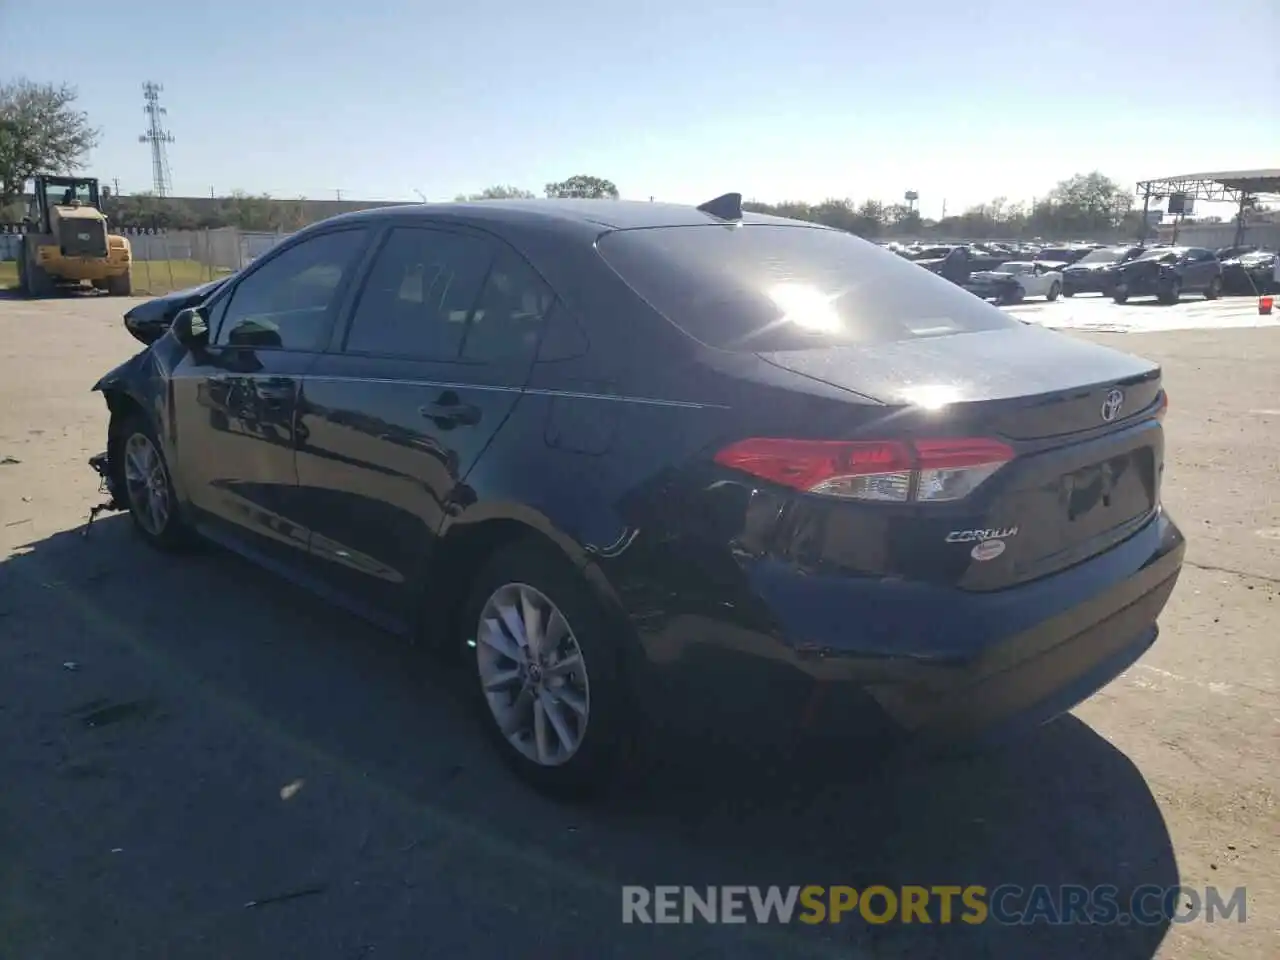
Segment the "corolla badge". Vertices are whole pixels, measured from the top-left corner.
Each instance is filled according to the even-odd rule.
[[[963,530],[951,531],[944,540],[949,543],[955,543],[978,542],[996,539],[1002,540],[1016,536],[1020,530],[1016,525],[1004,528],[994,528]]]
[[[1119,415],[1125,399],[1123,391],[1119,389],[1112,389],[1107,395],[1101,407],[1101,416],[1104,422],[1111,422]]]

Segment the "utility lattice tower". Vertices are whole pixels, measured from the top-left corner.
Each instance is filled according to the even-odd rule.
[[[139,137],[139,142],[150,144],[152,161],[153,191],[156,196],[165,197],[170,195],[171,187],[171,176],[167,154],[166,145],[175,142],[173,135],[165,129],[163,117],[168,113],[159,103],[159,95],[163,90],[163,86],[153,82],[147,82],[142,85],[145,99],[144,112],[149,116],[148,130]]]

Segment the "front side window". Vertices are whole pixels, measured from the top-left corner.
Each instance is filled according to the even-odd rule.
[[[220,345],[308,351],[323,349],[344,277],[353,269],[368,235],[365,230],[347,230],[324,234],[301,241],[271,259],[245,277],[234,289],[217,330],[216,343]]]
[[[345,345],[346,352],[422,360],[451,361],[459,357],[468,321],[477,305],[494,257],[490,243],[478,237],[435,229],[406,227],[393,229],[377,255],[354,312]]]

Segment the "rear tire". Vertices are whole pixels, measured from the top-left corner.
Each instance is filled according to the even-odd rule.
[[[1049,302],[1055,301],[1062,292],[1060,285],[1055,281],[1051,286],[1046,297]]]
[[[1070,298],[1074,295],[1075,291],[1070,289],[1064,288],[1062,291],[1062,296],[1065,298]]]
[[[1180,301],[1181,295],[1181,281],[1175,280],[1165,289],[1160,292],[1158,296],[1159,303],[1170,305],[1176,304]]]
[[[177,498],[161,446],[149,421],[139,412],[127,417],[112,433],[109,454],[111,468],[115,474],[116,489],[121,491],[137,532],[150,545],[160,550],[171,551],[190,545],[192,532],[179,514]]]
[[[1114,302],[1122,305],[1126,303],[1129,297],[1129,293],[1127,287],[1119,286],[1112,293],[1112,297]]]
[[[1217,300],[1221,295],[1223,286],[1221,277],[1214,277],[1210,282],[1209,286],[1205,289],[1204,294],[1205,299],[1210,300]]]
[[[582,574],[551,548],[528,539],[502,547],[494,553],[474,581],[461,623],[466,634],[461,638],[463,682],[468,685],[483,727],[506,763],[536,790],[561,799],[584,799],[607,788],[632,745],[633,715],[623,672],[623,655],[608,612]]]
[[[128,270],[123,274],[106,278],[106,288],[109,295],[116,296],[132,296],[131,270]]]

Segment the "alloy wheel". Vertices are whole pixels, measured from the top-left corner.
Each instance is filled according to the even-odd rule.
[[[509,583],[496,590],[486,602],[480,614],[475,643],[479,680],[496,724],[507,742],[526,758],[539,766],[552,767],[566,763],[579,749],[587,732],[590,704],[589,684],[583,654],[569,623],[557,606],[537,589],[526,584]]]
[[[144,530],[153,536],[159,536],[168,524],[170,509],[169,487],[164,462],[150,438],[141,433],[134,433],[128,439],[124,448],[124,470],[128,497],[135,517]]]

